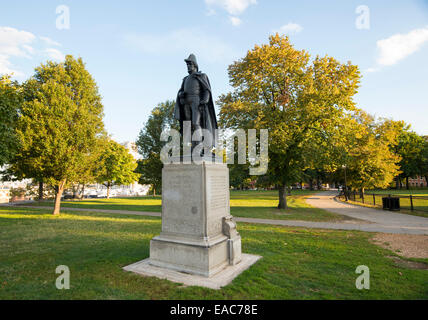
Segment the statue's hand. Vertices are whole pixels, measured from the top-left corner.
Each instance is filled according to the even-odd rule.
[[[200,104],[203,105],[204,105],[208,104],[208,100],[201,100]]]

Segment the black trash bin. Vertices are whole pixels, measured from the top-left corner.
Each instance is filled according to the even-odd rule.
[[[390,210],[393,211],[399,211],[400,209],[400,199],[397,197],[391,197],[390,200]]]
[[[385,210],[389,210],[390,208],[390,203],[389,199],[391,198],[387,197],[383,197],[382,200],[383,209]]]
[[[399,211],[400,209],[400,202],[398,197],[383,197],[382,200],[383,208],[384,210]]]

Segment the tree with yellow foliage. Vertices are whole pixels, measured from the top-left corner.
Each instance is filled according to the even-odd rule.
[[[395,121],[387,119],[380,119],[376,121],[373,117],[361,111],[359,116],[349,121],[349,125],[343,133],[344,141],[341,145],[345,155],[341,161],[345,166],[346,164],[348,185],[351,189],[360,189],[363,193],[365,189],[380,188],[386,188],[393,181],[395,176],[401,171],[399,166],[400,156],[393,152],[394,147],[398,144],[398,137],[401,132],[404,125],[404,121]]]
[[[279,209],[287,208],[286,195],[286,187],[299,181],[303,171],[308,165],[308,155],[315,139],[325,140],[338,132],[341,121],[357,111],[353,98],[357,91],[360,80],[360,73],[357,66],[350,63],[342,64],[330,56],[317,57],[311,62],[309,54],[304,50],[296,50],[287,38],[277,34],[269,37],[269,43],[255,47],[247,52],[246,56],[229,66],[229,78],[234,91],[220,97],[220,122],[223,127],[240,128],[269,129],[269,169],[267,174],[270,181],[278,186],[279,194]]]

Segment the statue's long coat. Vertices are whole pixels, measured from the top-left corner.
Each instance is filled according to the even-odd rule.
[[[215,140],[215,131],[218,127],[217,121],[215,113],[214,104],[212,96],[211,88],[209,80],[206,74],[199,72],[194,74],[201,84],[202,88],[209,91],[209,100],[207,105],[206,112],[202,116],[202,128],[208,130],[212,133],[213,137],[213,145]],[[179,95],[177,95],[176,103],[174,113],[174,117],[180,121],[180,128],[181,134],[183,131],[183,116],[184,114],[183,109],[184,105],[180,103]],[[183,79],[180,91],[179,92],[184,90],[184,83],[188,76]]]

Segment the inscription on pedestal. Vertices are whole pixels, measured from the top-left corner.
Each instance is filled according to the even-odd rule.
[[[216,168],[207,168],[207,232],[208,236],[213,237],[222,233],[222,217],[229,215],[229,197],[228,174],[228,170],[220,170]]]
[[[210,210],[225,209],[227,208],[227,201],[228,199],[227,194],[228,190],[227,181],[227,177],[224,175],[212,175],[209,180],[211,192],[210,197],[209,208]]]
[[[193,171],[176,169],[169,172],[169,174],[163,174],[163,200],[162,231],[165,232],[180,234],[187,234],[193,236],[203,236],[202,209],[202,196],[200,188],[201,171]]]

